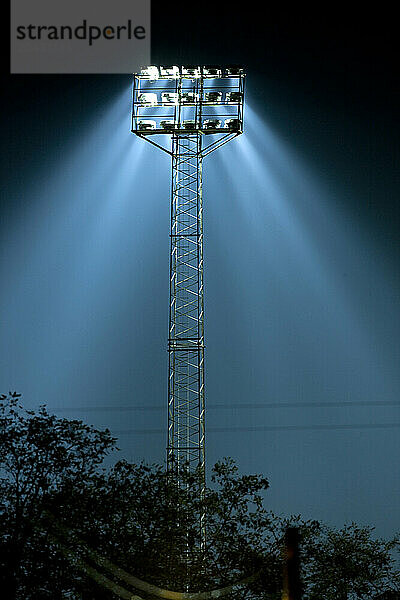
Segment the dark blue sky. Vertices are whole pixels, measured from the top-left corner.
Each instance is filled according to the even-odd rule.
[[[343,23],[321,17],[317,28],[310,20],[274,14],[266,25],[250,16],[227,16],[222,31],[211,18],[207,30],[180,28],[180,39],[170,35],[160,3],[154,2],[153,62],[242,62],[248,71],[245,134],[206,159],[204,167],[206,320],[207,465],[224,456],[233,456],[243,472],[262,472],[270,478],[269,506],[279,513],[298,513],[339,525],[350,520],[377,525],[378,532],[387,536],[400,526],[398,457],[400,412],[399,346],[398,130],[394,116],[397,92],[391,67],[390,34],[372,22]],[[170,165],[168,157],[130,134],[130,77],[16,77],[4,77],[1,244],[1,292],[0,386],[21,392],[29,408],[45,403],[59,415],[81,418],[117,433],[123,456],[131,460],[164,461],[166,415]]]

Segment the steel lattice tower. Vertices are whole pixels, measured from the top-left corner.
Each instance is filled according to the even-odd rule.
[[[166,152],[172,157],[171,215],[170,232],[170,291],[168,348],[169,356],[167,470],[179,481],[182,466],[200,473],[199,495],[203,497],[205,489],[205,401],[204,378],[204,312],[203,245],[202,162],[205,156],[243,132],[244,71],[238,67],[231,67],[223,70],[218,67],[148,67],[134,75],[133,95],[132,132]],[[204,514],[199,514],[199,531],[200,547],[205,542]]]

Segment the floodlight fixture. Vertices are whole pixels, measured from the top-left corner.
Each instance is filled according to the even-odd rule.
[[[223,97],[223,92],[221,91],[212,91],[210,92],[205,92],[205,94],[204,98],[205,102],[213,104],[217,104],[221,102]]]
[[[203,72],[203,77],[208,78],[218,78],[222,76],[222,71],[220,67],[215,67],[209,66],[211,67],[203,67],[202,74]]]
[[[138,124],[139,130],[142,131],[154,130],[156,127],[156,122],[152,120],[140,120]]]
[[[241,77],[244,73],[243,68],[242,68],[238,66],[230,66],[225,69],[225,76],[230,77]]]
[[[161,127],[166,130],[170,131],[175,129],[177,125],[176,121],[174,120],[162,120],[160,123]]]
[[[204,120],[203,121],[203,130],[208,131],[208,130],[219,129],[221,126],[221,120],[219,119],[206,119]]]
[[[154,81],[158,79],[159,77],[159,71],[158,67],[154,66],[149,66],[147,67],[142,67],[141,71],[140,72],[141,76],[150,80],[150,81]]]
[[[183,128],[186,130],[190,130],[192,131],[196,129],[196,120],[184,120],[183,123]]]
[[[182,103],[185,104],[195,104],[199,99],[199,94],[193,91],[188,91],[190,92],[182,92],[181,99]]]
[[[177,92],[173,92],[167,91],[169,92],[162,92],[161,95],[161,103],[163,106],[170,105],[177,105],[178,103],[178,94]]]
[[[231,103],[236,103],[240,102],[241,98],[241,92],[233,91],[225,93],[227,94],[225,98],[226,102]]]
[[[180,71],[178,66],[165,67],[161,66],[160,67],[160,76],[161,78],[170,79],[175,79],[179,78],[180,74]]]
[[[198,65],[193,67],[182,67],[182,77],[197,78],[201,77],[201,69]]]
[[[138,100],[140,104],[150,106],[156,106],[158,101],[157,94],[153,93],[143,93],[138,96]]]
[[[231,131],[237,131],[239,127],[239,123],[238,119],[234,118],[232,119],[226,119],[224,123],[224,128],[228,129]]]

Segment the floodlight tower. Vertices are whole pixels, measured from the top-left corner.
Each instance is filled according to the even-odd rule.
[[[185,463],[191,471],[200,470],[200,496],[205,496],[205,406],[204,383],[204,320],[202,162],[204,157],[243,132],[244,70],[238,67],[160,67],[150,66],[134,74],[133,95],[132,132],[169,154],[172,158],[171,216],[170,233],[170,288],[168,349],[169,355],[167,471],[178,478],[181,468]],[[204,543],[204,513],[199,518],[199,539]]]

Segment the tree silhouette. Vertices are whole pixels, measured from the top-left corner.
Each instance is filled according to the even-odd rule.
[[[49,414],[43,405],[38,412],[23,410],[18,393],[0,396],[1,528],[0,579],[9,600],[73,599],[102,600],[137,595],[146,600],[162,597],[177,600],[166,589],[204,594],[191,600],[208,600],[210,591],[223,588],[231,599],[277,600],[281,598],[284,533],[288,526],[298,526],[301,536],[304,600],[347,600],[371,598],[399,590],[399,577],[391,553],[398,545],[398,540],[375,540],[372,529],[353,524],[338,530],[296,517],[281,518],[264,507],[269,483],[263,475],[241,475],[232,460],[224,459],[213,466],[210,484],[203,499],[198,496],[197,474],[183,469],[180,487],[166,475],[164,466],[131,463],[122,460],[107,468],[103,464],[105,457],[116,449],[116,441],[108,430],[99,431],[81,421],[64,419]],[[199,553],[198,516],[201,501],[206,504],[206,547]],[[246,585],[229,586],[245,579]]]

